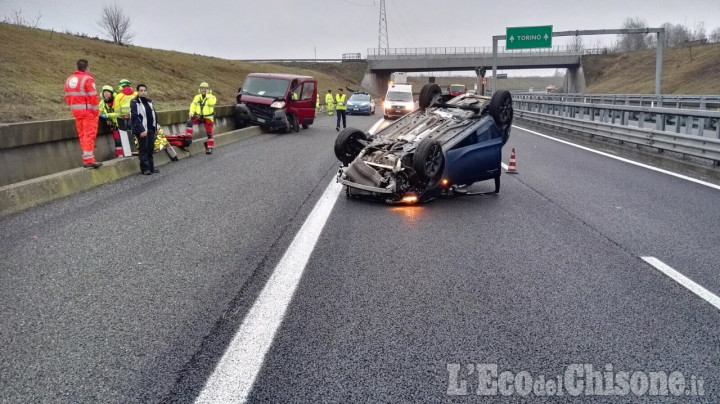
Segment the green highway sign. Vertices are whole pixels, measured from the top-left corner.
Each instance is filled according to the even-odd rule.
[[[552,48],[552,26],[535,26],[533,27],[510,27],[506,28],[506,49],[519,49],[542,48]]]

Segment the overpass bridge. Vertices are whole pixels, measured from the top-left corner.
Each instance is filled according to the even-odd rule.
[[[367,57],[368,63],[368,69],[363,80],[363,85],[380,94],[385,93],[391,73],[396,71],[411,72],[446,71],[465,71],[480,68],[491,70],[495,61],[492,47],[432,47],[430,48],[412,48],[368,49]],[[572,92],[581,92],[583,79],[579,73],[583,51],[567,46],[556,46],[548,49],[533,49],[509,50],[503,47],[498,49],[497,58],[497,69],[506,69],[568,68],[569,88]]]

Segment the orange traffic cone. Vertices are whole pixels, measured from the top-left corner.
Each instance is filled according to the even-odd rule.
[[[511,174],[516,174],[518,173],[516,165],[516,161],[515,150],[514,147],[511,152],[511,154],[509,164],[506,173]]]

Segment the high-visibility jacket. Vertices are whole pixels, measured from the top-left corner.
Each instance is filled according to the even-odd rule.
[[[114,99],[109,103],[106,102],[103,97],[100,102],[99,106],[100,114],[105,114],[108,124],[112,124],[117,127],[117,118],[120,114],[114,111]]]
[[[130,119],[131,114],[131,110],[130,105],[132,100],[137,97],[137,92],[128,86],[123,88],[123,90],[115,96],[114,107],[115,112],[119,114],[118,117],[121,117],[125,119]]]
[[[88,72],[77,71],[67,79],[65,85],[65,91],[66,101],[70,108],[74,117],[78,118],[95,117],[99,116],[99,97],[95,85],[94,77]]]
[[[209,119],[214,121],[214,107],[217,101],[215,96],[211,92],[209,89],[206,95],[204,95],[201,93],[195,96],[190,106],[190,110],[189,114],[191,118],[194,116],[200,116],[205,119]]]
[[[334,103],[332,94],[328,93],[325,97],[325,101],[328,106],[328,108],[332,108],[332,107]]]
[[[345,104],[346,102],[346,94],[336,94],[335,99],[336,106],[336,110],[347,110],[347,108]]]

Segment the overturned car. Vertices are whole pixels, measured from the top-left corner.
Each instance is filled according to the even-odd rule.
[[[342,164],[336,179],[346,186],[347,196],[380,200],[391,204],[423,202],[445,195],[486,194],[468,191],[467,187],[476,182],[495,179],[495,193],[499,192],[500,184],[502,148],[508,140],[513,116],[512,97],[508,91],[497,91],[491,98],[472,94],[464,94],[444,102],[441,88],[435,84],[427,84],[421,90],[418,109],[372,135],[354,128],[347,128],[338,135],[334,147],[335,154]]]

